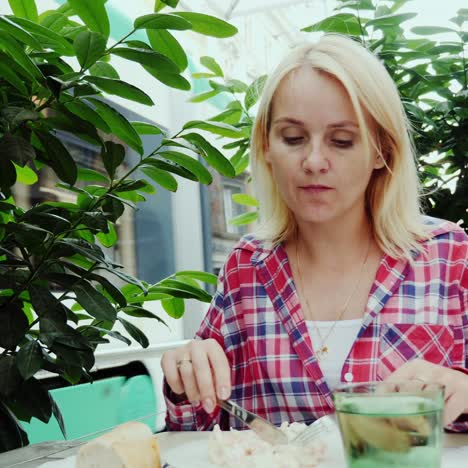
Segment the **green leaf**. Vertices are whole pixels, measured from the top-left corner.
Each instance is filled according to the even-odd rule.
[[[77,99],[72,101],[64,104],[68,110],[82,119],[87,121],[106,133],[110,133],[111,131],[109,127],[103,118],[93,109],[84,102]]]
[[[149,346],[149,341],[145,334],[137,327],[131,323],[127,321],[121,317],[117,317],[117,319],[121,322],[125,329],[134,340],[141,344],[142,347],[145,348]]]
[[[240,120],[242,116],[242,110],[238,109],[228,109],[211,118],[210,117],[210,121],[218,121],[227,123],[233,125],[239,123]]]
[[[77,35],[73,43],[77,58],[80,64],[82,69],[85,69],[96,63],[104,54],[106,49],[106,40],[104,36],[98,32],[84,31]]]
[[[456,33],[457,31],[451,28],[436,26],[418,26],[416,27],[410,28],[412,32],[419,35],[430,35],[442,33],[447,33],[451,32]]]
[[[106,297],[96,290],[92,284],[85,280],[82,280],[73,286],[73,291],[75,292],[77,300],[89,314],[98,319],[103,320],[114,321],[116,317],[116,311]]]
[[[131,123],[136,132],[140,135],[155,135],[163,133],[161,129],[155,125],[145,122],[132,121]]]
[[[0,140],[0,158],[11,159],[20,166],[24,167],[26,163],[35,159],[36,155],[33,148],[29,142],[20,136],[9,134],[11,133],[6,133]]]
[[[29,46],[34,49],[41,50],[42,46],[38,40],[21,26],[15,23],[5,16],[0,16],[0,29],[6,33],[12,36],[17,40]]]
[[[32,78],[37,80],[41,82],[44,78],[40,70],[37,66],[25,52],[22,47],[13,37],[1,30],[0,31],[0,50],[3,50],[9,54],[14,61],[16,63]]]
[[[219,150],[210,144],[207,140],[197,133],[190,133],[180,136],[185,140],[197,147],[202,157],[215,169],[222,175],[229,177],[235,177],[235,171],[229,160],[225,158]]]
[[[5,55],[2,57],[0,57],[0,76],[11,85],[17,89],[21,94],[26,95],[29,93],[21,78],[19,76],[12,68],[5,63],[5,59],[10,59]]]
[[[185,308],[185,304],[183,299],[179,298],[171,298],[167,299],[162,299],[161,303],[164,309],[169,316],[175,319],[181,318],[184,314]]]
[[[248,85],[241,81],[236,79],[231,79],[227,81],[226,82],[226,86],[227,86],[235,93],[244,93],[248,90]]]
[[[39,21],[41,25],[59,34],[67,24],[69,20],[68,20],[67,16],[57,11],[53,10],[49,10],[39,15]]]
[[[232,157],[230,160],[234,167],[236,171],[236,175],[238,175],[242,173],[246,170],[249,165],[250,161],[250,156],[248,152],[244,153],[244,149],[242,148],[241,147],[241,151]],[[236,157],[237,155],[238,154],[241,156]]]
[[[197,177],[198,181],[205,185],[209,185],[213,180],[212,176],[205,166],[195,159],[191,157],[186,154],[175,151],[160,151],[157,155],[175,163],[189,171]]]
[[[34,417],[45,423],[49,421],[52,413],[52,409],[49,392],[44,387],[36,378],[30,378],[22,383],[11,399],[12,408],[21,416],[22,411],[27,418]]]
[[[150,165],[145,164],[140,167],[141,171],[149,177],[155,182],[164,188],[171,191],[176,192],[178,185],[176,179],[172,175],[165,171]]]
[[[140,154],[143,154],[142,142],[139,136],[128,120],[124,116],[111,106],[95,98],[87,98],[96,108],[96,112],[106,121],[113,133],[126,143],[132,148]]]
[[[259,205],[258,201],[253,197],[247,194],[233,194],[232,196],[232,200],[236,203],[241,205],[246,206],[258,207]]]
[[[164,73],[177,74],[179,73],[179,69],[177,65],[164,55],[150,49],[140,48],[134,48],[130,47],[126,48],[122,47],[116,47],[110,52],[113,54],[121,57],[125,59],[133,61],[149,67],[154,68]]]
[[[155,319],[169,328],[165,321],[158,316],[152,312],[138,306],[130,306],[122,309],[124,313],[130,316],[140,318],[148,318]],[[154,296],[165,296],[158,299],[144,298],[143,300],[145,301],[158,300],[170,297],[166,295],[157,295],[155,294],[151,295],[151,294],[147,297]]]
[[[152,106],[154,103],[150,96],[149,96],[138,88],[126,82],[120,80],[87,75],[83,77],[85,80],[94,84],[99,88],[109,94],[117,95],[126,99]]]
[[[131,345],[131,341],[126,337],[117,331],[108,330],[104,328],[96,326],[87,326],[89,327],[86,327],[91,329],[96,330],[105,336],[106,335],[123,342],[130,346]]]
[[[151,29],[146,31],[150,43],[153,50],[162,54],[167,57],[176,64],[180,72],[182,72],[188,67],[188,61],[186,53],[184,49],[177,40],[170,32],[163,30],[157,30]]]
[[[174,14],[179,16],[192,23],[192,31],[205,35],[220,38],[225,38],[233,36],[238,32],[237,28],[229,23],[213,16],[194,12],[174,12]]]
[[[38,23],[38,13],[36,5],[34,0],[8,0],[11,9],[14,15],[18,17],[25,18],[29,20]]]
[[[121,270],[115,268],[111,268],[106,266],[103,266],[99,269],[104,269],[123,280],[125,282],[136,286],[140,289],[146,294],[148,291],[147,289],[141,281],[133,276],[128,274]]]
[[[44,48],[50,48],[55,50],[63,55],[71,56],[74,55],[74,50],[72,45],[63,37],[52,30],[27,19],[12,16],[8,16],[9,19],[37,37]]]
[[[258,219],[258,213],[255,211],[251,211],[253,212],[248,212],[237,216],[229,220],[229,224],[236,225],[236,226],[249,224],[253,222]]]
[[[301,31],[312,32],[322,31],[331,33],[332,32],[353,35],[361,35],[363,32],[360,25],[359,20],[354,14],[346,13],[340,13],[326,18],[310,26],[301,29]]]
[[[110,181],[109,178],[99,172],[98,171],[82,167],[81,167],[79,168],[78,169],[78,174],[77,179],[83,181],[91,181],[98,182],[102,183],[106,185],[110,185]]]
[[[118,73],[112,65],[108,63],[102,61],[98,61],[89,70],[92,75],[97,76],[116,79],[119,79],[120,77]]]
[[[16,358],[16,363],[20,373],[25,380],[26,380],[35,375],[42,367],[43,361],[43,357],[41,347],[37,341],[31,340],[22,346],[18,352]]]
[[[107,218],[113,222],[116,222],[120,218],[124,211],[124,207],[123,203],[116,199],[115,198],[107,197],[102,207],[103,212]]]
[[[218,277],[216,275],[202,271],[187,270],[176,272],[176,276],[185,276],[210,284],[216,285],[218,281]]]
[[[31,185],[35,184],[38,180],[38,176],[37,175],[32,169],[27,166],[21,167],[15,164],[14,165],[17,176],[17,181],[20,183],[27,185]]]
[[[381,16],[377,18],[369,20],[365,24],[366,30],[369,26],[373,26],[374,29],[380,28],[391,27],[396,27],[403,22],[413,18],[417,16],[417,13],[403,13],[401,14],[394,14]]]
[[[77,176],[77,167],[75,162],[67,149],[59,139],[49,133],[36,132],[38,137],[46,152],[47,160],[54,171],[61,180],[71,185],[75,184]]]
[[[12,356],[2,354],[0,357],[0,374],[2,377],[0,380],[0,396],[7,397],[15,391],[21,381],[21,375],[20,375],[16,365],[15,358]],[[3,398],[0,398],[0,402],[2,402]]]
[[[111,178],[113,179],[115,174],[116,169],[122,164],[125,158],[125,148],[121,145],[110,141],[106,141],[103,149],[101,153],[101,157],[105,166],[106,170]]]
[[[52,407],[52,412],[57,421],[60,428],[63,436],[66,441],[67,439],[67,435],[65,426],[61,412],[58,406],[52,396],[50,394],[50,398]]]
[[[182,90],[186,91],[191,89],[190,82],[181,75],[177,73],[169,73],[161,70],[155,67],[144,66],[145,70],[149,73],[155,78],[162,83],[173,88]]]
[[[199,287],[195,287],[184,282],[176,279],[166,279],[155,285],[150,288],[150,292],[155,292],[166,293],[171,295],[175,297],[186,298],[190,298],[197,299],[201,301],[209,303],[212,299],[210,295],[205,291]]]
[[[218,64],[214,58],[207,56],[202,56],[200,59],[200,63],[208,69],[213,72],[213,74],[217,77],[224,77],[224,74],[222,69],[219,64]]]
[[[192,73],[192,78],[196,79],[215,78],[218,76],[212,73],[198,72],[195,73]]]
[[[247,110],[254,106],[256,104],[260,97],[268,77],[267,75],[263,75],[258,78],[248,87],[244,100],[244,104]]]
[[[210,132],[219,135],[231,138],[237,138],[242,136],[242,130],[225,123],[210,121],[205,121],[196,120],[187,122],[183,127],[183,130],[191,129],[196,128]]]
[[[0,399],[0,445],[3,451],[9,451],[20,447],[27,446],[29,443],[28,437],[26,433],[22,428],[17,419],[10,409]]]
[[[0,347],[6,349],[14,349],[21,340],[29,327],[29,323],[27,318],[22,309],[15,303],[11,303],[7,306],[3,306],[0,315]]]
[[[168,6],[172,8],[176,8],[179,2],[179,0],[161,0],[161,2]]]
[[[134,28],[138,30],[138,29],[142,29],[183,30],[191,29],[192,25],[190,22],[183,18],[174,14],[165,14],[153,13],[136,18],[134,22]]]
[[[197,103],[205,101],[220,94],[220,90],[214,90],[206,92],[193,96],[189,101],[193,103]]]
[[[117,243],[118,239],[116,231],[114,226],[112,223],[108,223],[108,227],[109,231],[108,233],[101,232],[97,233],[97,237],[101,243],[104,247],[109,248],[113,246]]]
[[[68,0],[68,2],[74,11],[89,28],[89,29],[100,33],[106,38],[108,38],[110,33],[110,26],[108,17],[105,6],[105,0]]]

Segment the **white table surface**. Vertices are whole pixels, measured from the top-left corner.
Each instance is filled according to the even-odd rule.
[[[24,468],[35,468],[40,466],[46,464],[45,468],[51,467],[58,468],[68,468],[74,466],[73,457],[77,450],[77,447],[73,447],[57,452],[59,444],[52,442],[50,443],[32,445],[27,447],[2,454],[0,454],[0,468],[7,468],[13,467]],[[207,440],[210,434],[209,432],[164,432],[156,435],[160,446],[162,457],[166,454],[182,449],[189,446],[200,445],[201,448]],[[468,434],[444,434],[444,462],[441,468],[450,468],[453,466],[457,468],[468,468]],[[35,461],[30,459],[35,457]],[[178,468],[187,468],[185,467],[175,467]],[[32,461],[24,461],[28,459]]]

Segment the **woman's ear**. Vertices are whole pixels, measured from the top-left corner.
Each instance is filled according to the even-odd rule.
[[[381,152],[380,154],[376,154],[374,164],[374,169],[380,169],[386,166],[384,157]]]

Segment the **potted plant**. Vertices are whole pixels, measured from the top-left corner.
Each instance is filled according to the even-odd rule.
[[[173,191],[178,188],[175,175],[208,185],[212,176],[200,159],[225,176],[234,177],[234,167],[198,130],[205,130],[233,138],[242,134],[242,130],[223,123],[188,122],[176,135],[167,135],[154,124],[128,121],[112,104],[102,99],[103,92],[148,105],[154,104],[145,91],[121,80],[110,59],[118,56],[140,67],[167,86],[187,90],[191,85],[182,74],[187,66],[186,53],[170,30],[188,30],[221,38],[234,35],[237,29],[225,21],[200,13],[178,11],[178,0],[157,0],[154,12],[137,18],[128,34],[113,43],[109,42],[110,26],[105,0],[70,0],[55,10],[38,12],[34,1],[9,0],[14,15],[0,15],[0,423],[0,452],[28,444],[27,436],[19,422],[35,417],[46,423],[54,414],[65,434],[65,428],[59,409],[49,393],[35,376],[39,370],[47,370],[73,384],[90,378],[96,347],[111,338],[130,343],[128,337],[113,328],[119,322],[129,335],[143,346],[148,346],[148,339],[132,320],[134,316],[164,320],[145,308],[146,301],[161,301],[169,315],[180,317],[184,310],[184,299],[191,298],[207,302],[212,298],[199,283],[214,283],[217,279],[208,273],[193,271],[179,272],[155,284],[148,284],[125,272],[122,267],[107,256],[104,250],[117,242],[116,224],[126,207],[133,208],[155,191],[154,184]],[[44,201],[26,209],[19,207],[14,198],[14,184],[35,184],[47,167],[55,173],[60,189],[71,194],[71,201]],[[90,144],[99,152],[104,171],[79,167],[60,137],[64,132]],[[161,143],[145,154],[141,137],[147,134],[164,134]],[[138,161],[125,163],[125,146],[137,153]],[[147,40],[135,40],[130,36],[137,31],[146,31]],[[59,286],[60,294],[51,293],[51,285]],[[124,285],[119,288],[111,278],[118,278]],[[135,176],[143,172],[147,178]]]

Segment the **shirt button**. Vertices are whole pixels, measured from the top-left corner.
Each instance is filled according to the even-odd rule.
[[[344,380],[345,378],[346,382],[352,382],[354,377],[353,378],[353,374],[349,372],[348,372],[344,375]]]

